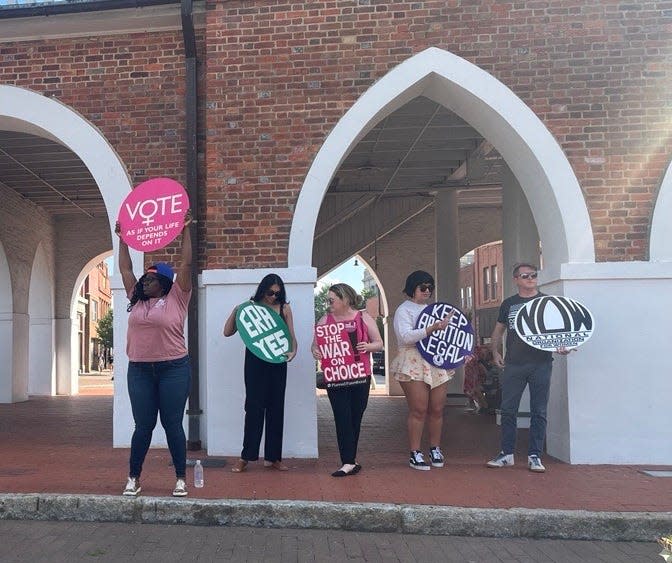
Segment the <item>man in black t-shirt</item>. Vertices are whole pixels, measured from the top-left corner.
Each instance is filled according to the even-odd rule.
[[[552,353],[531,347],[520,338],[513,327],[517,311],[531,300],[543,295],[537,288],[537,267],[531,264],[523,263],[516,265],[513,270],[513,278],[519,293],[504,300],[500,307],[497,323],[493,331],[491,344],[494,364],[504,369],[502,378],[501,425],[501,452],[487,463],[488,467],[496,468],[513,466],[517,427],[517,417],[521,398],[526,386],[530,387],[530,406],[531,416],[528,451],[528,468],[534,472],[544,472],[545,468],[541,461],[546,429],[546,420],[552,365]],[[506,331],[506,360],[502,356],[502,338]],[[567,354],[568,350],[562,349],[558,353]]]

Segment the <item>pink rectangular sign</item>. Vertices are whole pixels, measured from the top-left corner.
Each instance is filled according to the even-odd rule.
[[[368,382],[364,363],[356,360],[354,350],[344,323],[339,322],[315,326],[316,342],[322,357],[321,366],[327,388],[331,388],[364,383]]]

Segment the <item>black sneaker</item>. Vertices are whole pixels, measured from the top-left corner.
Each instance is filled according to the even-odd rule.
[[[430,448],[430,454],[431,464],[433,467],[442,468],[444,465],[444,457],[439,446],[435,446]]]
[[[425,471],[430,470],[430,466],[425,462],[424,457],[422,452],[418,450],[414,451],[411,451],[409,463],[410,467],[417,470],[421,470]]]

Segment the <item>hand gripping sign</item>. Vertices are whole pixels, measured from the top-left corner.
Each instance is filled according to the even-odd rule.
[[[237,307],[236,326],[245,345],[255,356],[269,363],[282,363],[287,361],[286,354],[290,351],[291,339],[288,327],[279,314],[269,307],[252,301],[247,301]]]
[[[593,334],[595,323],[593,316],[587,308],[576,300],[561,296],[541,296],[528,302],[518,310],[513,324],[519,337],[527,344],[540,350],[554,351],[560,348],[576,348],[586,342]]]
[[[326,388],[341,387],[368,382],[364,362],[356,360],[355,351],[344,323],[339,322],[315,326],[316,342],[322,357],[321,362]]]
[[[417,342],[416,345],[423,359],[435,367],[443,369],[453,369],[463,364],[469,354],[473,351],[474,343],[474,331],[467,317],[456,307],[447,303],[438,302],[427,306],[420,314],[416,323],[416,328],[425,328],[441,320],[455,311],[448,325],[444,330],[438,331]]]
[[[127,196],[122,204],[118,218],[121,228],[121,237],[128,246],[140,251],[147,252],[165,247],[177,237],[184,227],[184,217],[189,208],[189,202],[187,194],[182,185],[169,178],[155,178],[140,184]]]

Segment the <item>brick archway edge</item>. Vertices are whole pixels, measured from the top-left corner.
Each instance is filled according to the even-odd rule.
[[[320,207],[332,178],[347,155],[377,122],[415,97],[423,95],[449,108],[475,128],[497,148],[518,180],[527,198],[540,234],[546,265],[555,268],[564,263],[594,263],[595,255],[593,233],[587,208],[577,179],[561,147],[538,117],[506,86],[491,75],[464,59],[433,46],[412,57],[393,69],[366,92],[339,121],[320,149],[306,177],[298,199],[290,234],[288,267],[310,265],[315,228]]]

